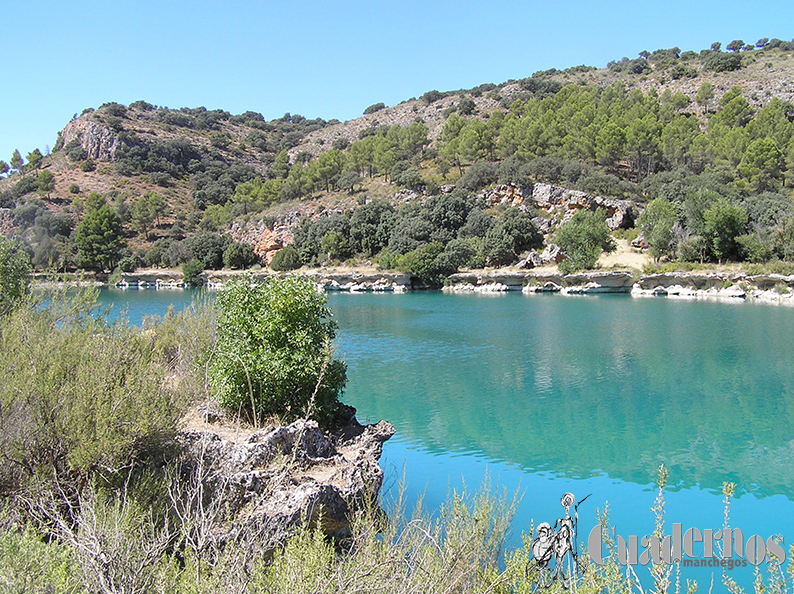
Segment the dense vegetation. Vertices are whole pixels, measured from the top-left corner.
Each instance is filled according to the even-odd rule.
[[[76,118],[108,130],[115,140],[114,150],[90,148],[70,131],[69,142],[58,141],[51,156],[34,149],[25,159],[17,150],[0,170],[11,178],[0,187],[0,207],[8,208],[5,227],[26,243],[36,269],[129,271],[139,267],[242,268],[264,264],[236,230],[258,219],[260,228],[272,228],[284,211],[280,204],[299,205],[315,198],[320,204],[295,230],[295,244],[271,262],[276,270],[335,261],[376,261],[383,267],[410,270],[432,284],[461,267],[500,266],[516,262],[524,253],[558,239],[552,234],[542,239],[537,229],[548,214],[521,205],[521,214],[485,203],[477,193],[496,184],[512,184],[528,193],[534,183],[545,182],[654,207],[638,221],[655,259],[695,262],[790,260],[794,255],[794,215],[791,198],[794,170],[794,107],[762,87],[764,72],[787,62],[794,44],[776,39],[762,39],[751,45],[737,39],[696,53],[675,48],[641,52],[637,58],[610,62],[603,71],[583,66],[538,72],[528,78],[452,92],[428,91],[395,123],[385,124],[391,109],[378,102],[364,109],[366,125],[351,135],[343,124],[289,114],[269,122],[253,111],[238,115],[203,108],[174,110],[139,101],[126,106],[111,102]],[[62,179],[90,180],[113,179],[112,187],[98,196]],[[749,85],[725,86],[724,73],[738,74],[745,69],[754,73]],[[394,197],[379,191],[377,179],[415,192]]]
[[[333,359],[331,343],[335,335],[335,324],[329,319],[330,311],[325,305],[325,296],[317,292],[311,281],[294,276],[253,285],[247,279],[230,283],[217,297],[219,314],[216,346],[208,363],[208,382],[220,404],[233,411],[244,410],[251,414],[253,421],[275,415],[286,421],[310,417],[330,427],[342,419],[344,410],[339,399],[346,380],[346,366],[342,361]]]

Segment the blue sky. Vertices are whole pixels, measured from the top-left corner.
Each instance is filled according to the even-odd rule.
[[[0,159],[8,161],[15,147],[23,153],[54,144],[57,134],[75,113],[111,101],[127,104],[139,99],[170,108],[205,106],[237,113],[253,109],[271,120],[289,112],[311,117],[353,119],[369,105],[382,101],[389,106],[432,89],[449,90],[526,77],[538,70],[584,64],[602,67],[610,60],[672,46],[695,50],[739,38],[752,44],[762,36],[791,40],[794,35],[794,2],[773,0],[761,3],[725,1],[585,2],[577,0],[500,2],[404,0],[400,2],[296,0],[292,2],[193,2],[165,0],[48,2],[33,0],[6,7],[0,20],[0,54],[4,64],[0,100]]]

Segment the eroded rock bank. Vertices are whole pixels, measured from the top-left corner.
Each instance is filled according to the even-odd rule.
[[[194,491],[201,491],[203,521],[208,525],[207,531],[216,547],[246,538],[255,538],[267,548],[274,547],[291,535],[299,524],[306,523],[334,536],[344,536],[349,532],[351,512],[364,506],[377,505],[377,496],[383,482],[383,472],[379,465],[383,445],[394,433],[394,427],[385,420],[373,425],[362,426],[352,417],[348,425],[330,434],[324,433],[314,421],[299,420],[287,426],[269,426],[260,430],[241,434],[228,427],[216,427],[210,422],[205,427],[186,430],[180,433],[179,440],[190,462],[186,471],[193,477]]]
[[[627,271],[599,271],[566,275],[526,271],[462,272],[451,276],[443,291],[458,293],[472,292],[483,293],[495,293],[513,291],[532,293],[586,294],[591,293],[630,293],[633,297],[665,296],[687,298],[751,299],[759,301],[794,305],[794,277],[777,274],[751,275],[744,273],[724,273],[680,272],[637,276]]]
[[[794,276],[775,274],[749,275],[745,273],[717,272],[680,272],[640,275],[635,272],[617,270],[584,272],[566,275],[557,272],[536,270],[497,270],[464,271],[451,275],[442,290],[452,293],[499,293],[513,291],[528,293],[592,294],[601,293],[626,293],[636,297],[665,296],[684,298],[705,298],[748,299],[772,303],[794,304]],[[326,271],[320,270],[299,273],[310,278],[321,288],[327,291],[367,292],[403,292],[425,287],[409,273],[369,271]],[[145,271],[122,275],[121,287],[139,287],[176,288],[182,286],[182,274],[177,271]],[[218,271],[205,274],[208,287],[217,288],[243,272]],[[280,273],[246,273],[254,280],[261,280]]]

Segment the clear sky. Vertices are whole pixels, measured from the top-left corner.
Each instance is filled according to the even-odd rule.
[[[737,37],[751,44],[762,37],[794,38],[794,1],[769,0],[764,2],[657,0],[653,2],[580,0],[425,1],[403,0],[399,2],[295,0],[291,2],[135,0],[78,0],[71,2],[31,0],[6,6],[0,18],[0,53],[3,63],[0,90],[0,159],[8,161],[15,147],[25,155],[34,148],[45,151],[74,113],[112,101],[128,104],[139,99],[170,108],[203,106],[238,113],[257,110],[270,120],[289,112],[307,117],[346,120],[358,117],[367,106],[382,101],[390,106],[433,89],[450,90],[526,77],[539,70],[584,64],[602,67],[610,60],[636,56],[639,51],[677,46],[698,51],[719,40],[724,46]]]

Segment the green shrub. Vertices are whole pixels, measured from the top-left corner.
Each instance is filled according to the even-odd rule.
[[[372,105],[371,105],[365,109],[363,113],[364,115],[368,115],[374,113],[383,109],[386,107],[384,103],[383,102],[379,102]]]
[[[133,272],[137,269],[138,263],[138,259],[133,256],[129,256],[122,258],[119,262],[118,267],[122,272],[129,273]]]
[[[186,285],[197,286],[203,286],[205,278],[201,276],[204,270],[203,264],[198,260],[194,259],[182,265],[183,281]]]
[[[155,337],[123,324],[107,324],[103,316],[96,314],[98,290],[86,290],[76,294],[56,293],[48,296],[50,303],[47,307],[19,307],[0,322],[0,372],[3,388],[0,392],[0,425],[3,437],[0,441],[0,494],[17,493],[35,484],[37,489],[56,483],[55,492],[75,488],[95,476],[103,476],[108,482],[122,479],[147,453],[163,449],[163,440],[172,434],[185,407],[178,381],[164,381],[171,371],[151,348]]]
[[[0,236],[0,315],[7,313],[23,300],[27,294],[29,285],[30,259],[28,255],[18,243]]]
[[[246,243],[235,243],[230,243],[225,250],[223,256],[224,266],[233,269],[244,269],[249,267],[258,262],[259,258],[254,252],[252,247]]]
[[[218,295],[216,302],[218,310],[217,345],[208,365],[209,384],[220,404],[235,412],[241,409],[254,414],[254,420],[274,414],[287,421],[306,416],[313,418],[322,424],[329,425],[340,419],[344,406],[337,400],[346,382],[346,366],[342,361],[333,359],[331,349],[336,326],[329,318],[331,314],[325,303],[325,296],[317,291],[311,281],[295,276],[273,280],[253,285],[248,279],[230,282]]]
[[[300,268],[301,264],[300,255],[293,245],[289,245],[276,252],[270,264],[270,268],[276,271],[288,271]]]
[[[561,272],[568,274],[584,269],[590,269],[594,268],[602,252],[613,252],[616,248],[616,244],[610,233],[605,221],[605,212],[600,209],[596,211],[578,210],[570,221],[560,227],[556,234],[556,242],[569,257],[558,265]]]

